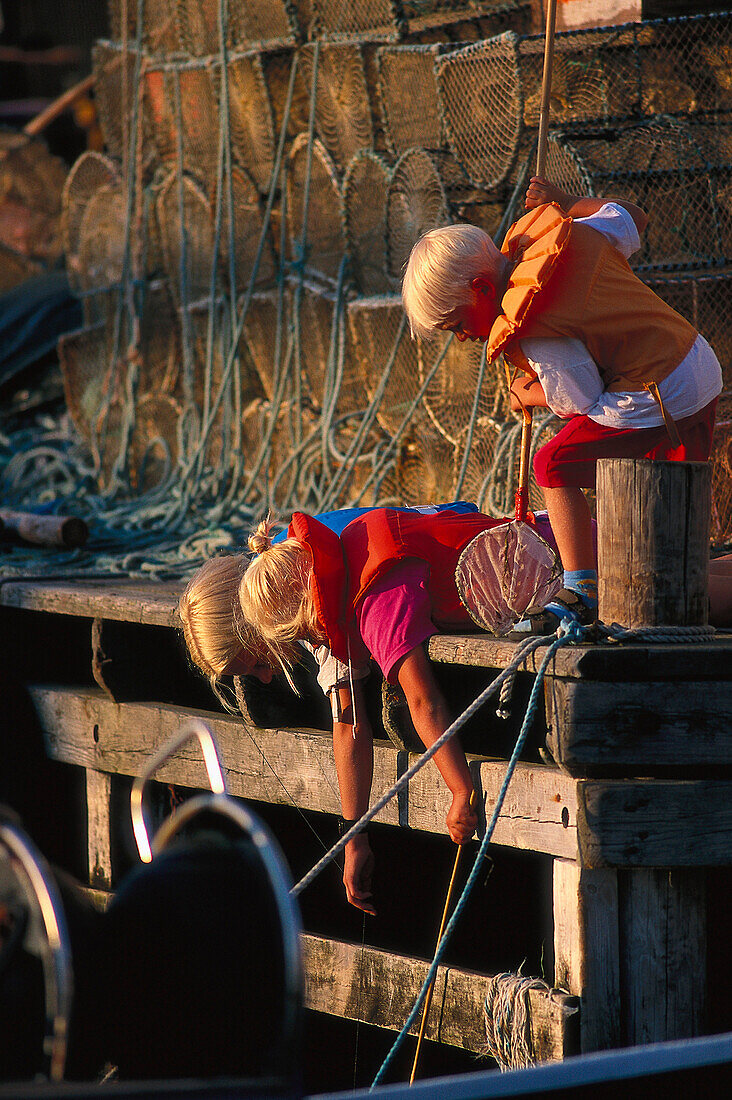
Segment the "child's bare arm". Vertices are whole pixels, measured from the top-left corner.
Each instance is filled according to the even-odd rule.
[[[513,411],[520,411],[524,407],[547,407],[546,396],[540,382],[535,378],[522,376],[514,379],[511,384],[510,391],[510,406]]]
[[[647,214],[638,206],[625,200],[573,195],[540,177],[532,177],[526,195],[525,206],[528,211],[546,203],[554,202],[567,214],[575,218],[588,217],[595,213],[608,201],[612,201],[623,208],[631,215],[640,235],[645,229],[649,220]]]
[[[405,694],[415,729],[425,746],[429,748],[450,725],[451,717],[445,700],[435,680],[430,663],[422,646],[417,646],[402,659],[398,669],[398,680]],[[465,755],[457,739],[453,738],[433,758],[454,799],[446,819],[449,834],[455,843],[461,844],[470,840],[477,824],[477,817],[470,804],[473,786]]]
[[[355,685],[358,724],[354,735],[352,702],[349,688],[334,688],[339,694],[339,708],[340,720],[333,720],[333,749],[340,794],[342,815],[346,820],[358,820],[368,808],[373,774],[373,738],[360,685]],[[347,844],[344,855],[344,871],[343,880],[348,902],[370,915],[376,911],[371,901],[374,860],[367,833],[361,833]]]

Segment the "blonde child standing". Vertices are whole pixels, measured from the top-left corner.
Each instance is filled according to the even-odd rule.
[[[695,329],[635,276],[626,261],[639,247],[648,216],[632,203],[571,195],[535,176],[526,194],[527,213],[509,230],[500,253],[485,232],[470,225],[453,225],[430,231],[414,246],[405,271],[402,296],[413,335],[428,339],[439,330],[453,331],[459,339],[486,341],[489,362],[502,353],[514,368],[512,407],[547,405],[569,423],[535,455],[534,472],[542,491],[564,569],[564,589],[544,608],[531,609],[515,628],[516,635],[552,633],[564,617],[588,623],[596,617],[597,585],[589,506],[582,490],[594,487],[596,460],[601,457],[638,457],[701,461],[709,458],[716,400],[722,388],[721,368],[711,348]]]

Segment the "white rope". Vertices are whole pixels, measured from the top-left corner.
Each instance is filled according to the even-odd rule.
[[[510,973],[502,973],[492,977],[489,981],[484,1004],[486,1046],[483,1053],[491,1056],[498,1064],[502,1071],[527,1067],[536,1063],[531,1032],[531,1016],[529,990],[538,989],[548,993],[551,989],[543,980]]]

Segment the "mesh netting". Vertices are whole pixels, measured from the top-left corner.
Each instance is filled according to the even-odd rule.
[[[529,4],[463,0],[312,0],[235,3],[218,0],[147,0],[142,28],[136,27],[137,3],[111,2],[113,41],[95,46],[98,108],[107,153],[84,155],[70,173],[63,198],[63,231],[70,277],[83,296],[84,329],[61,341],[60,356],[69,408],[108,498],[127,491],[131,517],[156,490],[165,533],[184,531],[199,507],[224,520],[235,509],[319,510],[354,503],[416,503],[461,495],[495,516],[513,513],[520,421],[510,410],[502,366],[483,363],[479,346],[441,338],[427,345],[410,339],[397,290],[403,264],[420,232],[451,219],[470,220],[497,238],[521,210],[527,172],[533,165],[543,45]],[[642,251],[631,260],[642,278],[706,336],[719,356],[725,376],[712,457],[715,544],[732,540],[732,478],[729,440],[732,417],[732,83],[729,76],[732,16],[722,15],[648,22],[557,35],[548,175],[572,192],[633,198],[652,215]],[[561,427],[555,417],[536,410],[533,451]],[[226,13],[226,69],[219,48],[219,12]],[[542,496],[532,479],[529,505],[541,508]]]
[[[353,278],[360,294],[371,296],[386,293],[390,288],[387,272],[386,247],[386,219],[388,186],[391,178],[391,168],[383,158],[367,149],[356,155],[348,166],[343,183],[343,204],[345,228]]]
[[[51,155],[43,140],[10,132],[0,135],[0,242],[4,247],[7,264],[18,276],[24,269],[29,273],[36,270],[36,265],[52,267],[60,258],[63,248],[63,241],[61,232],[63,191],[67,175],[67,168],[59,158]],[[7,286],[15,285],[9,269],[3,276]]]
[[[287,178],[287,211],[291,246],[294,258],[304,263],[305,269],[333,280],[337,278],[345,248],[345,240],[341,215],[341,199],[340,186],[336,169],[327,151],[317,138],[310,142],[307,134],[301,134],[294,140],[289,159]]]
[[[449,221],[446,197],[441,175],[434,159],[425,149],[411,149],[404,152],[395,165],[387,190],[387,258],[389,274],[395,279],[400,279],[405,264],[413,246],[422,234]]]
[[[640,252],[633,257],[633,266],[645,268],[698,265],[716,266],[732,260],[732,119],[682,118],[660,117],[649,122],[619,126],[606,134],[582,133],[555,135],[549,145],[547,163],[551,178],[571,192],[629,198],[647,211],[650,221]]]
[[[304,78],[309,88],[312,83],[317,49],[317,93],[315,105],[315,123],[318,135],[339,169],[343,170],[351,159],[359,150],[371,147],[373,142],[369,96],[361,50],[357,44],[338,44],[319,46],[306,45],[300,54]]]

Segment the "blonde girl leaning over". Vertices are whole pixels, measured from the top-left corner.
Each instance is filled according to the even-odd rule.
[[[244,554],[218,555],[208,561],[194,574],[181,597],[178,608],[186,644],[192,661],[208,679],[217,698],[229,713],[238,713],[226,697],[222,682],[224,676],[254,676],[264,683],[270,683],[279,663],[247,623],[239,608],[238,589],[250,559]],[[333,745],[344,823],[358,819],[367,808],[373,767],[372,734],[365,712],[361,683],[370,670],[366,663],[353,670],[353,688],[362,719],[356,737],[353,730],[352,703],[348,669],[332,657],[325,646],[310,647],[319,665],[318,684],[330,700],[333,717]],[[373,915],[371,883],[374,861],[368,837],[364,832],[349,843],[345,852],[344,883],[348,902]],[[302,652],[296,648],[291,655],[293,660]]]
[[[335,658],[351,665],[373,655],[387,680],[398,682],[404,691],[414,726],[425,746],[431,746],[451,723],[448,707],[434,679],[424,643],[432,635],[457,624],[445,609],[469,616],[459,606],[451,562],[452,544],[495,522],[475,514],[410,515],[387,509],[376,509],[350,522],[339,536],[313,517],[295,512],[285,541],[272,545],[272,524],[262,521],[248,543],[258,555],[242,577],[239,594],[243,615],[255,628],[278,662],[287,665],[297,659],[299,640],[327,644]],[[478,819],[469,804],[473,788],[466,757],[455,738],[437,753],[434,760],[453,797],[446,821],[451,838],[459,845],[471,837]],[[362,801],[370,789],[370,771],[367,784],[362,774],[359,785]],[[369,803],[367,799],[353,809],[364,813]],[[359,731],[359,714],[355,714],[354,731]],[[450,546],[441,548],[440,539],[446,538]]]

